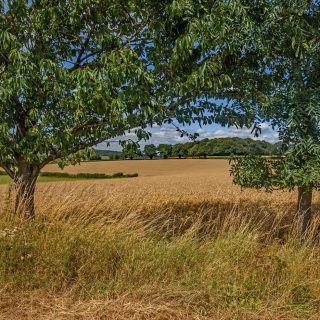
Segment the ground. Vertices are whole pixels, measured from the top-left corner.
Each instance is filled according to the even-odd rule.
[[[38,183],[36,197],[37,220],[31,225],[7,214],[13,209],[8,185],[0,185],[0,287],[0,319],[64,319],[149,320],[270,319],[320,319],[320,258],[319,240],[315,235],[319,224],[315,223],[310,238],[306,243],[301,242],[295,209],[296,193],[280,191],[269,193],[259,190],[243,190],[232,184],[227,160],[198,159],[152,160],[89,162],[65,168],[66,172],[107,173],[138,173],[139,177],[127,179],[59,181]],[[315,213],[319,213],[319,193],[314,193]],[[55,165],[49,165],[43,171],[56,171],[61,170]]]
[[[92,189],[102,190],[106,193],[104,197],[108,197],[108,192],[117,198],[141,198],[145,202],[148,197],[149,205],[161,204],[160,200],[164,202],[182,199],[188,202],[200,202],[207,201],[217,203],[224,203],[230,206],[237,206],[238,203],[257,204],[260,211],[266,208],[275,207],[279,210],[279,206],[286,210],[295,206],[296,196],[295,192],[278,191],[273,193],[267,193],[262,190],[257,190],[247,189],[241,190],[241,188],[232,184],[232,178],[229,172],[230,167],[228,160],[220,159],[171,159],[167,160],[135,160],[96,162],[86,162],[76,166],[70,166],[64,169],[66,172],[73,173],[85,172],[90,173],[103,173],[110,174],[118,172],[129,173],[137,172],[139,177],[131,179],[91,180],[67,183],[39,186],[39,190],[50,188],[64,189],[65,191],[76,188],[87,188]],[[61,171],[56,165],[49,165],[43,171]],[[315,194],[315,203],[318,204],[318,194]]]

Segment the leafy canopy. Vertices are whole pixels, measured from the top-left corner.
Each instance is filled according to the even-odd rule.
[[[147,139],[150,135],[146,129],[149,124],[176,121],[183,124],[195,122],[206,124],[216,122],[226,125],[251,125],[255,113],[249,108],[241,108],[234,101],[233,87],[240,86],[243,80],[236,71],[242,68],[243,62],[252,60],[247,52],[251,48],[246,36],[256,27],[240,0],[226,1],[175,0],[171,1],[121,0],[103,1],[99,0],[41,1],[10,0],[0,2],[0,114],[1,118],[0,131],[1,164],[12,177],[23,167],[36,173],[51,160],[58,159],[61,166],[79,160],[79,151],[105,140],[124,135],[127,131],[133,131],[139,139]],[[225,103],[219,103],[214,99],[227,99]],[[187,133],[177,127],[182,135]]]
[[[273,188],[284,188],[293,189],[296,185],[303,189],[320,188],[320,182],[320,80],[319,76],[320,66],[319,52],[320,42],[320,2],[300,0],[288,3],[283,1],[261,1],[255,10],[251,2],[246,9],[250,12],[255,12],[257,23],[256,33],[251,35],[253,51],[257,64],[246,64],[247,74],[254,80],[254,84],[246,83],[247,93],[243,95],[242,103],[255,110],[260,122],[267,121],[279,132],[279,137],[282,142],[282,157],[275,161],[271,161],[254,158],[240,159],[233,164],[232,171],[235,177],[235,182],[245,186]],[[261,85],[253,85],[257,82]]]
[[[155,145],[153,144],[147,144],[149,145],[145,145],[144,150],[144,154],[145,152],[146,156],[150,157],[151,159],[157,155],[157,149]]]
[[[166,158],[170,157],[172,154],[172,145],[168,144],[159,144],[159,147],[158,145],[157,149],[161,157]]]
[[[122,154],[125,158],[129,158],[132,159],[137,156],[141,156],[141,152],[137,144],[133,143],[126,143],[123,148],[122,153]]]
[[[12,175],[22,162],[32,170],[38,170],[51,160],[59,159],[61,165],[79,158],[79,151],[112,137],[124,135],[128,130],[133,130],[140,140],[149,136],[145,129],[148,124],[161,121],[163,114],[161,107],[153,100],[152,89],[154,82],[153,72],[148,66],[149,62],[146,48],[151,35],[152,25],[157,8],[156,1],[107,1],[89,0],[57,1],[2,1],[0,5],[0,116],[2,120],[0,124],[0,133],[1,163]]]

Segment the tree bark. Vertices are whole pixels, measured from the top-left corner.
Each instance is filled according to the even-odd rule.
[[[312,188],[303,188],[299,187],[298,190],[298,213],[302,216],[301,234],[304,235],[310,226],[312,217]]]
[[[39,170],[31,170],[26,166],[22,165],[19,166],[17,174],[15,176],[14,181],[16,189],[15,212],[16,214],[20,214],[24,216],[28,219],[34,220],[35,216],[35,202],[34,200],[35,196],[35,192],[36,182],[39,174]]]

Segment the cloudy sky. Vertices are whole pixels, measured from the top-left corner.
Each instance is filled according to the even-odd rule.
[[[216,125],[204,126],[200,129],[198,125],[193,125],[189,127],[182,128],[191,133],[197,132],[199,134],[199,138],[196,140],[201,140],[207,138],[211,139],[215,138],[226,137],[237,137],[244,138],[249,137],[254,139],[263,140],[273,143],[277,142],[277,133],[270,127],[266,124],[262,124],[261,127],[262,131],[261,135],[257,138],[254,137],[250,129],[238,129],[234,127],[226,128]],[[168,125],[164,125],[160,127],[149,128],[151,133],[152,133],[152,137],[146,142],[140,142],[140,146],[143,148],[145,144],[150,144],[152,143],[156,145],[163,143],[167,143],[172,144],[181,143],[191,141],[186,137],[181,138],[179,132],[176,131],[175,127]],[[117,142],[111,142],[109,148],[106,143],[102,143],[97,146],[98,149],[118,150],[122,149]],[[126,137],[122,137],[123,140],[127,139],[131,139],[136,140],[134,134],[127,134]]]

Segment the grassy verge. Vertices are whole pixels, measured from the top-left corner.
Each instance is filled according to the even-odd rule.
[[[0,293],[3,315],[9,317],[26,318],[27,311],[24,306],[39,301],[32,316],[50,319],[88,319],[103,319],[107,313],[110,319],[299,319],[319,319],[320,273],[320,247],[317,239],[313,237],[302,244],[293,232],[284,242],[274,236],[279,230],[262,230],[255,226],[257,221],[249,218],[241,223],[231,213],[225,223],[219,226],[217,220],[210,221],[196,215],[185,226],[185,221],[161,214],[145,216],[134,212],[129,216],[71,216],[66,208],[66,216],[60,213],[59,218],[41,216],[33,223],[24,222],[3,212],[0,218],[0,285],[3,289]],[[184,214],[177,211],[176,216]]]

